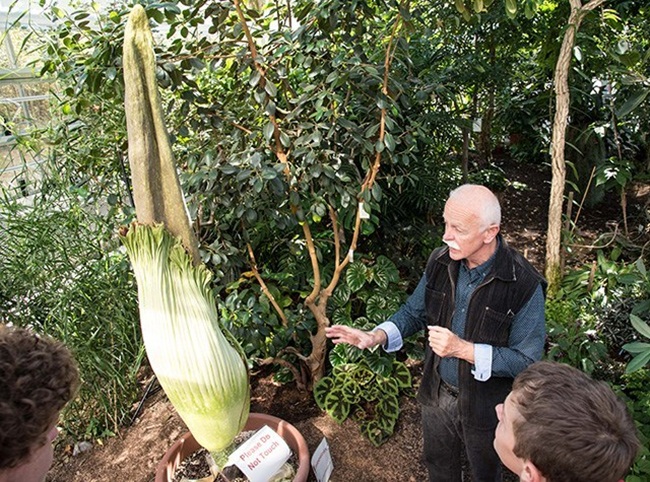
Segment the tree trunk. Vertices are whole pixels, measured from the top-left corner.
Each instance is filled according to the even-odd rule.
[[[549,212],[546,247],[546,277],[549,284],[548,291],[551,294],[558,290],[562,278],[561,241],[563,202],[566,175],[565,154],[565,146],[566,128],[568,120],[570,101],[568,78],[575,39],[581,22],[587,12],[602,4],[605,0],[593,0],[582,7],[581,0],[570,0],[571,11],[556,66],[554,80],[556,99],[556,110],[554,118],[551,149],[552,179],[549,206]]]

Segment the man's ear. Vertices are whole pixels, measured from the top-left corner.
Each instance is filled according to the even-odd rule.
[[[500,229],[501,228],[497,225],[490,225],[485,232],[484,242],[487,244],[491,243],[497,235]]]
[[[525,460],[520,477],[520,482],[546,482],[546,479],[537,468],[530,460]]]

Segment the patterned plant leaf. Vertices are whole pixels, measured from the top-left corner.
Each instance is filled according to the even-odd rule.
[[[382,444],[390,437],[391,433],[387,433],[375,420],[367,422],[361,424],[361,432],[373,445],[378,446]]]
[[[372,353],[373,356],[369,356],[365,359],[369,367],[374,373],[383,377],[389,377],[393,371],[393,358],[379,352]]]
[[[382,397],[377,406],[377,412],[382,415],[377,418],[392,418],[396,421],[399,415],[399,401],[397,396],[393,395],[387,395]]]
[[[358,364],[353,374],[355,379],[359,385],[366,385],[373,381],[374,377],[374,373],[364,364]]]
[[[346,272],[346,280],[347,284],[352,292],[357,292],[363,287],[367,280],[367,269],[364,263],[356,262],[349,265]]]
[[[339,425],[345,421],[349,414],[351,406],[344,398],[342,390],[339,388],[334,387],[326,397],[325,400],[326,411]]]
[[[393,377],[389,377],[378,378],[377,383],[379,389],[383,394],[387,395],[397,396],[399,393],[399,387],[398,383]]]
[[[405,364],[396,360],[393,363],[393,371],[392,376],[396,381],[400,389],[409,388],[412,386],[412,380],[410,372]]]
[[[313,390],[314,398],[318,406],[321,410],[325,410],[325,397],[329,394],[331,390],[334,385],[334,379],[330,377],[323,377],[315,384]]]
[[[349,303],[351,291],[350,288],[347,284],[340,284],[335,290],[332,296],[331,301],[334,306],[341,307]]]
[[[395,283],[399,281],[399,271],[393,262],[385,256],[379,256],[375,264],[372,269],[373,274],[372,279],[381,289],[387,289],[391,283]]]

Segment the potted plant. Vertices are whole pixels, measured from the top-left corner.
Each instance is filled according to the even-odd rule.
[[[121,229],[120,234],[133,268],[138,287],[139,311],[144,344],[150,364],[168,398],[188,427],[192,435],[179,441],[181,448],[188,444],[190,439],[208,450],[220,468],[225,464],[234,439],[247,424],[255,426],[259,417],[249,417],[250,393],[248,366],[241,348],[232,335],[220,326],[214,296],[210,288],[211,273],[200,260],[198,243],[190,225],[162,112],[162,107],[156,81],[153,40],[146,12],[142,6],[136,4],[129,16],[125,33],[123,57],[129,160],[132,176],[137,222]],[[307,449],[303,438],[294,436],[293,450]],[[293,434],[284,424],[279,421],[276,427]]]
[[[257,430],[267,425],[277,432],[287,443],[296,455],[298,460],[293,482],[306,482],[310,469],[310,460],[308,447],[305,440],[299,431],[292,425],[281,419],[267,414],[251,413],[243,430]],[[187,432],[171,446],[159,463],[156,471],[155,482],[170,482],[182,462],[201,447],[191,433]]]

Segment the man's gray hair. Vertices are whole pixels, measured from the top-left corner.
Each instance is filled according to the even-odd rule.
[[[479,208],[474,210],[481,220],[482,228],[485,229],[493,225],[500,226],[501,218],[501,210],[499,201],[495,194],[485,186],[473,184],[465,184],[456,188],[450,192],[449,199],[461,199],[464,201],[469,202],[474,206]]]

